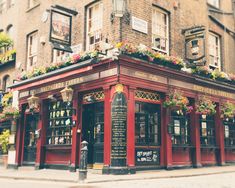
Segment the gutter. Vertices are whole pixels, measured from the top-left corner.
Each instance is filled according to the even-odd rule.
[[[67,67],[62,68],[58,70],[53,71],[45,74],[41,75],[28,79],[21,81],[18,83],[12,84],[14,85],[9,86],[10,89],[14,88],[27,84],[38,81],[39,80],[45,79],[49,77],[55,76],[66,72],[87,66],[93,64],[93,59],[90,59],[82,62],[80,62],[77,64],[71,65]]]

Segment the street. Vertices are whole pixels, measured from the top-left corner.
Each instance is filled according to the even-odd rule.
[[[209,175],[189,177],[177,178],[152,179],[144,180],[122,181],[118,181],[98,183],[83,184],[69,183],[60,183],[56,182],[36,181],[22,180],[4,179],[0,179],[1,188],[33,188],[49,187],[52,188],[81,188],[79,187],[86,188],[111,188],[109,187],[118,188],[118,187],[125,188],[156,188],[154,187],[161,188],[235,188],[235,172],[229,173]]]

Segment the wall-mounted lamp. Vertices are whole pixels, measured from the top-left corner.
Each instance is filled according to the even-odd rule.
[[[61,93],[63,102],[71,102],[73,97],[73,89],[67,86],[62,90],[59,92]]]
[[[31,110],[38,109],[39,107],[39,98],[35,96],[34,95],[33,93],[32,96],[27,99],[30,111]]]
[[[111,15],[111,22],[113,23],[115,17],[124,18],[124,20],[126,24],[130,24],[130,14],[127,10],[127,1],[125,0],[114,0],[112,1],[113,5],[113,11]]]
[[[126,11],[126,0],[113,0],[113,12],[114,16],[119,17],[123,17],[123,16]]]

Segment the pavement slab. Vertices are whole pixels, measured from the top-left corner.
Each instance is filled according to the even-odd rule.
[[[230,173],[235,172],[235,166],[224,166],[220,167],[216,166],[216,167],[191,168],[189,169],[165,170],[159,170],[139,171],[135,174],[121,175],[102,175],[100,171],[88,170],[87,179],[83,182],[79,182],[82,183],[86,183],[90,184],[95,183],[109,182],[122,181],[129,181],[138,180],[155,179],[176,178],[197,176],[217,174]],[[5,169],[2,167],[0,167],[0,178],[9,179],[22,180],[41,181],[62,182],[75,183],[79,183],[78,179],[78,172],[70,172],[66,170],[55,170],[49,169],[35,170],[31,167],[24,167],[17,170],[9,169]]]

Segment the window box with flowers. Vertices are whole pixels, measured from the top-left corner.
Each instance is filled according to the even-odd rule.
[[[14,107],[13,107],[11,105],[4,107],[3,112],[3,114],[4,114],[6,118],[12,118],[17,119],[20,115],[20,113],[18,109]]]
[[[12,102],[13,95],[12,92],[7,92],[9,93],[5,93],[2,99],[2,106],[5,107],[11,104]]]
[[[169,108],[173,111],[181,111],[183,113],[190,113],[192,111],[193,107],[189,105],[189,101],[187,97],[183,96],[181,92],[177,90],[174,90],[170,92],[169,96],[165,102],[164,101],[163,105],[165,108]]]
[[[182,59],[178,58],[179,57],[170,56],[156,52],[149,48],[144,45],[134,46],[132,44],[125,42],[120,42],[116,44],[116,48],[119,50],[121,54],[127,55],[132,57],[144,60],[149,62],[155,64],[171,68],[176,70],[180,70],[184,67],[184,63]]]

